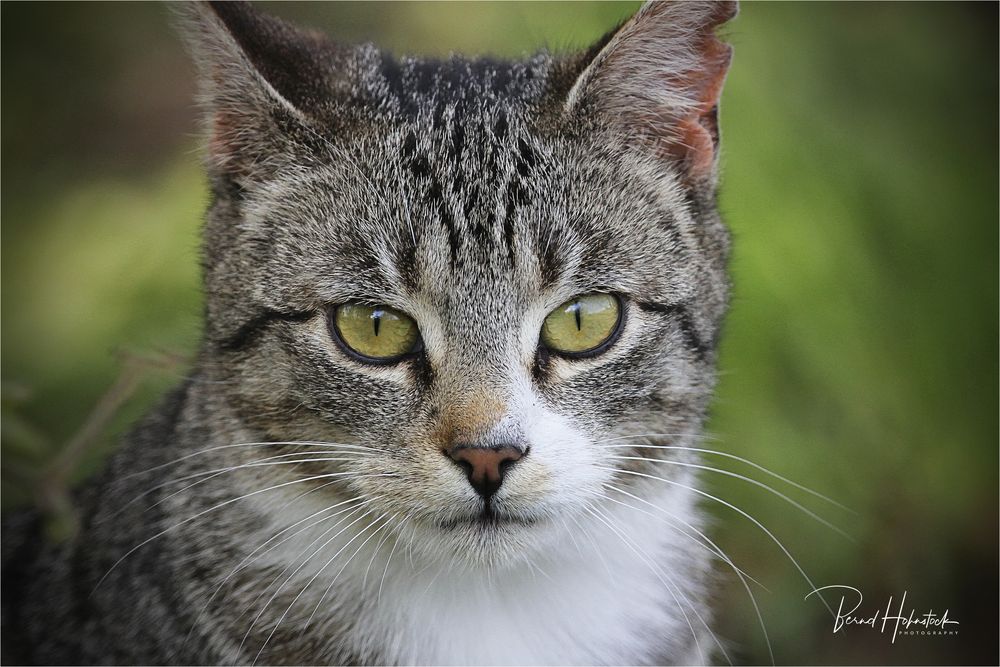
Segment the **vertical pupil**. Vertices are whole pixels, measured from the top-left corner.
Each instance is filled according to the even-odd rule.
[[[376,310],[372,313],[371,317],[373,324],[374,335],[377,337],[379,335],[380,325],[381,320],[384,312],[380,310]]]
[[[581,310],[579,302],[577,300],[572,307],[574,312],[575,320],[578,331],[582,330],[582,324],[581,320],[582,318],[581,314]]]

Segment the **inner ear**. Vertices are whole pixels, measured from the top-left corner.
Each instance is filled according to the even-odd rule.
[[[303,143],[302,137],[315,136],[315,128],[332,126],[327,120],[343,91],[352,89],[349,80],[353,49],[336,45],[318,34],[305,31],[260,12],[246,2],[193,3],[180,3],[174,10],[179,14],[181,31],[200,71],[201,97],[207,111],[210,165],[241,180],[252,180],[264,177]]]
[[[209,2],[210,9],[219,19],[251,66],[277,94],[304,115],[315,116],[335,88],[336,65],[345,60],[345,49],[334,44],[319,33],[295,27],[277,18],[260,12],[247,2],[217,2]]]
[[[696,177],[709,175],[715,167],[720,140],[719,117],[719,106],[726,76],[732,55],[732,48],[716,39],[712,38],[705,48],[706,67],[691,73],[695,80],[681,80],[679,85],[697,93],[697,102],[690,112],[679,119],[675,131],[676,141],[666,143],[665,147],[670,155]]]
[[[692,183],[714,182],[719,140],[718,109],[724,82],[731,58],[731,47],[718,39],[714,31],[736,15],[736,2],[649,2],[608,38],[581,73],[567,97],[565,109],[568,114],[593,113],[630,141],[655,155],[678,165],[685,179]]]

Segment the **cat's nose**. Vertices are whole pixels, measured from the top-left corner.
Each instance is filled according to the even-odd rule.
[[[459,444],[444,451],[448,457],[466,471],[470,484],[484,500],[488,500],[500,487],[507,470],[524,456],[525,452],[515,446],[479,447],[473,445]]]

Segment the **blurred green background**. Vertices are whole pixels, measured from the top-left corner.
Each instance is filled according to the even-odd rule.
[[[746,518],[715,506],[717,541],[770,591],[757,593],[778,663],[998,663],[998,137],[997,4],[745,4],[729,31],[736,53],[723,104],[724,168],[722,206],[736,238],[732,267],[735,294],[722,348],[721,381],[711,426],[713,445],[754,461],[839,500],[856,515],[780,486],[855,537],[849,542],[758,487],[706,473],[709,488],[770,527],[818,585],[845,584],[861,589],[871,611],[906,592],[908,609],[944,611],[960,622],[958,636],[891,637],[863,627],[834,635],[831,620],[779,549]],[[53,505],[41,489],[85,477],[115,445],[116,436],[166,388],[183,376],[199,337],[198,230],[206,195],[197,149],[192,72],[161,4],[2,4],[2,503]],[[373,40],[399,53],[487,52],[514,56],[544,45],[557,50],[582,47],[634,10],[635,3],[360,4],[270,5],[270,10],[352,41]],[[739,662],[767,663],[767,650],[742,587],[730,580],[719,594],[720,630]],[[750,474],[753,470],[718,458],[720,466]]]

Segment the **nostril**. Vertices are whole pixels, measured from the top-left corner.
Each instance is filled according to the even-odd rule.
[[[471,462],[467,460],[453,457],[446,449],[445,455],[452,459],[452,461],[460,467],[470,476],[473,472],[473,466]]]
[[[522,458],[527,452],[522,453],[520,450],[510,447],[499,450],[498,454],[500,455],[498,463],[498,470],[501,477],[506,473],[506,471]]]

